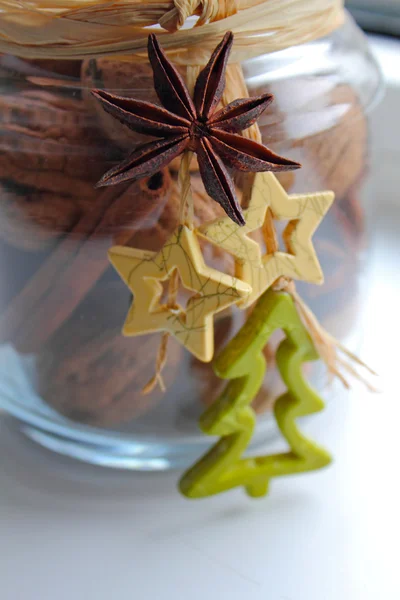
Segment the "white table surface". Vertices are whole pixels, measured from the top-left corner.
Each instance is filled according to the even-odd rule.
[[[366,307],[363,357],[381,373],[381,395],[370,395],[358,386],[348,398],[344,393],[329,405],[325,413],[308,422],[308,430],[336,456],[333,466],[321,472],[272,481],[269,497],[251,502],[241,490],[199,502],[182,499],[174,490],[178,473],[141,474],[104,470],[51,454],[25,439],[5,416],[0,421],[0,600],[167,600],[172,599],[219,600],[396,600],[400,599],[399,556],[400,522],[399,453],[400,404],[398,377],[400,366],[394,335],[399,335],[400,271],[399,264],[400,198],[396,186],[400,181],[400,119],[390,125],[388,115],[400,106],[400,71],[400,42],[389,40],[377,46],[380,56],[393,56],[384,66],[392,87],[373,119],[384,164],[374,178],[377,199],[383,207],[375,227],[371,274],[373,283]]]

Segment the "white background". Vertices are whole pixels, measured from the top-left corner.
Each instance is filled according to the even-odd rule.
[[[370,395],[358,387],[350,396],[340,395],[322,415],[307,423],[310,432],[335,454],[335,462],[329,469],[313,474],[272,481],[268,498],[250,501],[240,489],[202,502],[184,500],[174,491],[178,473],[138,474],[102,470],[53,455],[23,438],[5,416],[0,422],[0,600],[162,600],[166,599],[217,600],[400,600],[399,562],[400,512],[400,453],[398,447],[400,424],[399,370],[400,238],[400,117],[400,42],[390,40],[375,46],[386,59],[385,69],[391,85],[386,99],[373,116],[376,143],[373,164],[376,169],[372,192],[381,206],[375,226],[373,253],[370,266],[371,294],[366,300],[362,357],[380,372],[382,395]]]

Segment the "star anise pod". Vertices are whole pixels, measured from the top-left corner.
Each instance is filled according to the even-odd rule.
[[[122,97],[100,90],[93,90],[93,94],[101,103],[104,110],[134,131],[160,138],[138,148],[125,160],[107,172],[99,181],[98,186],[106,186],[150,176],[167,165],[174,158],[186,150],[194,151],[197,155],[200,173],[207,193],[222,206],[231,219],[242,226],[245,221],[236,197],[234,185],[226,166],[248,172],[289,170],[299,168],[299,164],[276,154],[264,146],[241,136],[239,132],[251,126],[274,98],[270,93],[251,98],[237,99],[221,110],[215,111],[224,91],[226,66],[233,42],[233,34],[228,32],[214,51],[208,63],[198,76],[192,101],[183,79],[162,50],[155,35],[151,34],[148,39],[148,53],[154,76],[154,86],[163,107],[146,102]]]

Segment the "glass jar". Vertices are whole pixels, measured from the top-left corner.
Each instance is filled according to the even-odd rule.
[[[159,334],[124,339],[120,331],[132,299],[128,289],[107,261],[107,249],[116,244],[158,251],[177,224],[179,205],[176,163],[142,182],[95,190],[96,180],[144,138],[127,130],[101,110],[89,90],[99,88],[156,102],[150,67],[112,58],[69,61],[29,60],[3,55],[0,60],[0,280],[0,406],[18,419],[22,430],[31,438],[56,451],[101,465],[125,468],[154,470],[188,465],[208,448],[212,441],[198,431],[197,420],[203,409],[216,399],[223,386],[208,364],[200,363],[172,339],[165,374],[166,393],[157,389],[147,396],[140,392],[153,373],[160,338]],[[332,189],[337,199],[315,235],[315,245],[325,276],[325,286],[298,285],[301,294],[330,332],[352,347],[351,336],[357,331],[358,295],[365,239],[367,209],[361,196],[368,165],[367,112],[377,100],[381,86],[380,74],[362,35],[350,17],[342,28],[328,37],[250,60],[242,65],[250,95],[272,92],[276,99],[259,120],[264,143],[277,152],[303,164],[302,169],[280,178],[288,192],[309,192]],[[259,416],[255,442],[265,441],[274,429],[270,408],[280,390],[272,344],[265,349],[270,364],[263,387],[253,406]],[[236,309],[220,313],[215,322],[216,354],[242,325],[245,315]],[[218,207],[205,193],[194,164],[192,178],[197,223],[210,220],[218,214]],[[206,263],[228,273],[232,270],[232,259],[215,248],[204,246]]]

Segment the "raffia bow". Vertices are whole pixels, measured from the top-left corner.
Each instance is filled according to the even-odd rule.
[[[235,35],[235,46],[231,55],[231,62],[240,62],[246,59],[317,39],[330,33],[344,22],[343,0],[167,0],[163,1],[155,0],[118,0],[111,3],[105,0],[79,0],[44,2],[40,0],[0,0],[0,52],[31,58],[46,58],[65,59],[114,55],[135,56],[135,60],[147,61],[146,45],[150,27],[155,27],[161,38],[163,47],[174,62],[186,65],[204,64],[208,60],[210,53],[226,31],[230,29]],[[199,16],[195,27],[183,27],[191,16]]]
[[[173,9],[169,11],[159,19],[159,25],[168,31],[172,32],[181,28],[185,23],[188,18],[195,15],[199,15],[199,18],[195,26],[201,26],[208,22],[219,21],[237,13],[238,11],[238,4],[236,0],[175,0]]]

